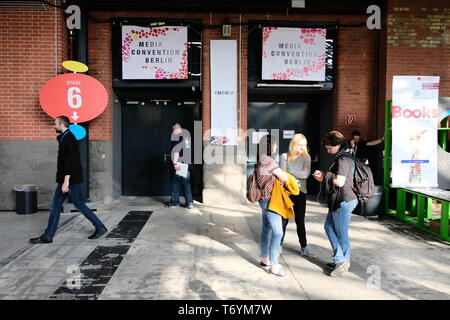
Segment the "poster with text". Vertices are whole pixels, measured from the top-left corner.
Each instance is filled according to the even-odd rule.
[[[217,145],[237,145],[237,134],[238,130],[237,123],[237,44],[236,40],[211,40],[210,48],[211,52],[211,144]]]
[[[326,38],[326,29],[308,28],[292,28],[270,27],[263,27],[262,64],[262,80],[285,80],[308,81],[325,81]]]
[[[187,31],[187,27],[179,26],[148,27],[128,26],[122,26],[122,79],[188,79],[188,65],[187,60],[188,54]]]
[[[429,76],[393,76],[393,89],[391,109],[392,123],[392,187],[438,187],[437,162],[437,141],[439,86],[439,77]]]

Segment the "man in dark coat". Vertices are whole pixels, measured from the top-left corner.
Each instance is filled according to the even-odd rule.
[[[95,231],[88,239],[96,239],[106,233],[107,229],[95,214],[88,208],[84,202],[82,194],[82,188],[83,176],[78,143],[75,137],[69,130],[70,121],[68,117],[64,116],[60,116],[55,119],[55,124],[54,128],[56,132],[61,134],[56,138],[59,144],[58,153],[56,178],[57,186],[55,191],[47,228],[44,233],[39,237],[30,239],[30,243],[52,243],[57,229],[63,202],[69,195],[77,210],[81,212],[95,227]]]

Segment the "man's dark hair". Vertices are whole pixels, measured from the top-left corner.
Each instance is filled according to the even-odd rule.
[[[361,134],[358,130],[354,130],[353,132],[352,130],[352,137],[355,136],[361,136]]]
[[[175,121],[172,125],[172,129],[174,126],[179,126],[181,129],[181,127],[180,123],[176,122]]]
[[[70,119],[66,116],[58,116],[56,119],[61,123],[67,128],[69,128],[70,123]]]
[[[330,146],[335,146],[340,145],[340,149],[347,149],[348,147],[348,143],[344,136],[339,132],[337,131],[331,131],[322,139],[321,143],[325,146],[329,145]]]

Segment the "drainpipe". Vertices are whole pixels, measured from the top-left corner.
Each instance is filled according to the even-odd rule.
[[[89,67],[88,62],[88,32],[87,9],[80,6],[81,12],[81,28],[78,30],[69,30],[72,34],[69,39],[70,39],[70,52],[72,60],[78,61],[84,63]],[[83,188],[84,198],[86,202],[89,200],[89,122],[85,122],[83,123],[79,123],[79,125],[83,126],[86,131],[86,137],[79,142],[80,154],[81,161],[84,180]]]

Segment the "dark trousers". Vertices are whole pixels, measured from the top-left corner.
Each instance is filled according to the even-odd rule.
[[[305,225],[306,198],[306,194],[301,192],[299,195],[290,195],[290,199],[293,201],[294,205],[295,221],[297,229],[297,233],[300,245],[303,248],[307,246],[306,232]],[[283,231],[283,236],[281,240],[282,245],[284,238],[289,219],[284,219],[283,217],[282,221]]]
[[[82,213],[94,226],[97,230],[105,227],[98,217],[94,214],[92,210],[87,207],[83,200],[82,195],[82,191],[81,184],[77,184],[69,185],[69,193],[62,193],[62,185],[58,184],[55,191],[47,228],[44,233],[47,238],[53,239],[57,229],[61,212],[62,204],[69,195],[76,209]]]
[[[190,172],[189,170],[186,178],[177,175],[175,170],[170,170],[170,191],[171,195],[170,204],[175,205],[179,205],[179,191],[180,193],[179,187],[181,183],[184,189],[185,205],[187,206],[193,204],[193,200],[190,181]]]

